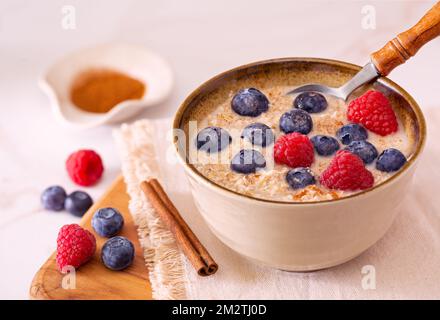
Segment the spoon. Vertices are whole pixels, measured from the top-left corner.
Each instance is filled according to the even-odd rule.
[[[370,81],[379,77],[388,75],[393,69],[402,64],[411,57],[415,55],[420,48],[425,44],[440,35],[440,2],[437,2],[421,19],[417,24],[408,30],[400,34],[392,40],[387,43],[384,47],[370,55],[370,62],[365,65],[353,78],[340,87],[336,88],[318,84],[310,84],[299,87],[287,93],[289,95],[309,91],[317,92],[334,96],[345,101],[355,89]]]

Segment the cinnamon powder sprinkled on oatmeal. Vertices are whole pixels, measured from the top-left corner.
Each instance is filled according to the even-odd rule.
[[[109,111],[119,103],[126,100],[135,99],[140,99],[145,94],[146,88],[144,83],[127,75],[116,71],[104,69],[99,69],[95,70],[89,70],[82,73],[77,77],[73,83],[70,94],[71,100],[77,107],[87,112],[100,113],[104,113]]]

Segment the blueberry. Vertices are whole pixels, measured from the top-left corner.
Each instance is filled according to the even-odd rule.
[[[324,156],[328,156],[333,154],[339,149],[339,145],[338,140],[334,138],[329,136],[322,135],[318,135],[311,138],[311,142],[313,143],[315,149],[319,155]]]
[[[257,117],[262,113],[267,111],[269,107],[269,101],[263,93],[257,89],[253,88],[248,88],[244,89],[241,89],[233,98],[231,102],[231,106],[234,111],[238,114],[244,116]]]
[[[197,147],[200,150],[202,150],[208,153],[212,153],[219,152],[229,145],[231,143],[232,139],[228,132],[224,129],[219,127],[208,127],[203,129],[198,133],[196,141]]]
[[[72,214],[79,217],[83,216],[88,209],[92,206],[93,202],[92,198],[86,193],[82,191],[74,191],[73,193],[69,194],[65,200],[64,206],[67,211]]]
[[[105,237],[111,237],[115,235],[122,229],[124,222],[123,218],[119,211],[113,208],[107,207],[109,208],[102,208],[95,212],[92,219],[92,227],[100,236]]]
[[[266,166],[266,162],[262,154],[255,150],[249,149],[245,149],[241,151],[235,155],[231,161],[231,169],[236,172],[246,174],[255,173],[257,168],[262,168]]]
[[[58,186],[52,186],[46,189],[45,189],[41,196],[41,202],[44,208],[48,210],[55,211],[60,211],[64,209],[64,202],[67,195],[65,190],[62,187]]]
[[[381,171],[388,172],[396,171],[400,169],[406,162],[407,160],[405,156],[398,150],[393,148],[389,148],[389,149],[384,150],[379,157],[376,163],[376,168]]]
[[[302,93],[296,97],[293,104],[295,108],[301,109],[309,113],[317,113],[322,111],[326,109],[328,105],[328,104],[326,99],[322,94],[314,92],[305,92],[303,93]]]
[[[341,142],[346,145],[350,144],[352,141],[356,141],[365,140],[368,138],[368,134],[365,128],[357,124],[348,124],[343,126],[338,130],[336,135]]]
[[[377,158],[378,154],[377,150],[374,145],[369,142],[362,140],[360,141],[352,141],[345,149],[349,151],[354,154],[358,155],[363,161],[366,165],[367,164],[371,163]]]
[[[315,184],[315,179],[310,169],[308,168],[299,167],[288,171],[287,176],[286,174],[286,179],[290,187],[294,189],[299,189],[304,188],[309,185]]]
[[[294,109],[283,114],[280,119],[279,124],[282,131],[286,133],[297,132],[304,134],[308,134],[312,130],[313,124],[311,116],[307,112],[300,109]]]
[[[112,270],[121,270],[126,268],[132,264],[134,257],[135,249],[134,251],[134,246],[131,241],[124,237],[120,236],[115,237],[111,238],[103,245],[101,252],[101,258],[103,262],[106,267]]]
[[[253,145],[258,145],[264,147],[273,143],[274,139],[274,134],[270,127],[262,123],[254,123],[247,126],[243,131],[241,137],[247,138]]]

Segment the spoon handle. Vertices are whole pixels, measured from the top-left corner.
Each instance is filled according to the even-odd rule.
[[[400,34],[392,40],[387,43],[383,48],[371,54],[371,60],[381,75],[384,76],[388,75],[394,68],[402,64],[411,57],[415,55],[420,48],[425,44],[440,35],[440,2],[437,2],[421,19],[417,24],[408,30]]]

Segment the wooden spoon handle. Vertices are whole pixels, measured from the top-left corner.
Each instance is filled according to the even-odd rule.
[[[381,75],[384,76],[388,75],[394,68],[402,64],[411,57],[415,55],[420,48],[425,44],[440,35],[440,2],[437,2],[421,19],[417,24],[408,30],[400,34],[392,40],[387,43],[383,48],[371,54],[371,60]]]

